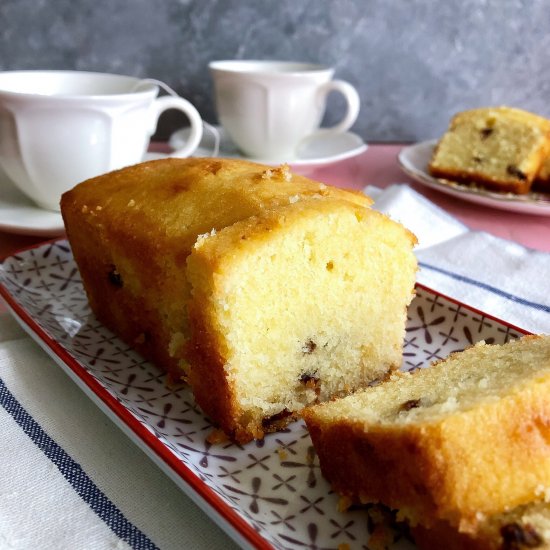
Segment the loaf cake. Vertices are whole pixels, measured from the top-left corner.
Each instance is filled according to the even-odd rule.
[[[550,550],[550,504],[544,501],[539,501],[520,506],[510,511],[491,516],[480,522],[475,533],[462,533],[445,522],[440,522],[428,529],[421,525],[414,527],[411,532],[417,546],[421,550],[486,550],[525,550],[535,548],[539,550]]]
[[[527,336],[503,345],[478,344],[430,367],[411,373],[394,373],[389,381],[339,400],[306,408],[303,414],[320,461],[322,472],[337,492],[358,502],[380,502],[393,509],[413,525],[420,523],[429,528],[441,519],[462,532],[474,532],[480,519],[537,499],[542,487],[550,487],[550,336]]]
[[[242,443],[281,427],[294,418],[305,405],[343,395],[373,382],[400,366],[407,306],[413,297],[416,263],[412,250],[416,238],[406,229],[368,207],[372,201],[362,194],[333,188],[292,173],[285,164],[277,169],[239,160],[217,159],[166,159],[133,166],[83,182],[62,197],[61,207],[69,239],[92,309],[99,320],[176,379],[187,381],[204,412],[232,438]]]
[[[453,181],[477,184],[496,191],[524,194],[529,191],[543,161],[550,152],[550,122],[544,118],[523,110],[506,107],[491,107],[465,111],[455,115],[451,121],[448,129],[437,145],[428,168],[431,175]]]

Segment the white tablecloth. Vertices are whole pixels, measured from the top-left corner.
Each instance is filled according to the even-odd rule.
[[[19,327],[9,314],[0,314],[0,431],[2,438],[0,449],[0,549],[63,550],[132,548],[141,549],[177,549],[188,548],[229,549],[237,547],[139,448],[96,407],[74,383]]]
[[[230,549],[235,544],[201,511],[113,424],[18,326],[6,312],[0,316],[0,428],[2,436],[0,451],[0,548],[35,549],[189,548]],[[420,237],[417,253],[420,262],[419,281],[443,293],[532,332],[550,332],[550,255],[533,251],[484,233],[472,232],[405,185],[395,185],[384,191],[368,187],[368,191],[376,200],[375,206],[410,227]]]

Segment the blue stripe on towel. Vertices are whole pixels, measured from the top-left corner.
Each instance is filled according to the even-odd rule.
[[[522,305],[536,309],[550,314],[550,306],[529,301],[509,293],[487,284],[449,271],[427,264],[423,262],[419,262],[419,265],[423,268],[429,269],[448,276],[454,279],[483,289]]]
[[[119,538],[123,540],[136,550],[152,550],[158,548],[145,534],[125,518],[123,514],[100,490],[86,474],[78,463],[73,460],[52,438],[48,436],[40,426],[22,406],[8,389],[0,378],[0,405],[9,413],[24,432],[33,442],[55,465],[77,493]]]

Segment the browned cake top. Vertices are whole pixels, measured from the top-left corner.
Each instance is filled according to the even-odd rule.
[[[122,236],[150,231],[183,239],[188,247],[194,243],[198,234],[220,229],[241,220],[258,214],[267,209],[300,200],[308,200],[326,197],[340,198],[361,206],[369,206],[372,201],[363,194],[334,188],[292,173],[286,165],[276,168],[238,160],[201,158],[181,159],[172,158],[143,163],[85,181],[63,195],[61,203],[62,211],[78,209],[87,223],[108,225]]]

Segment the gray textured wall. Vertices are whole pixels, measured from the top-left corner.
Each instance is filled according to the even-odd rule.
[[[71,69],[113,72],[162,79],[195,104],[206,121],[215,122],[211,82],[206,67],[211,59],[248,58],[314,61],[335,66],[337,77],[348,80],[359,88],[363,106],[354,130],[370,141],[420,140],[440,135],[453,112],[478,105],[507,104],[522,107],[550,117],[550,1],[540,0],[166,0],[0,0],[0,69]],[[335,97],[329,102],[328,122],[337,118],[342,106]],[[167,135],[174,125],[180,125],[184,119],[164,119],[159,136]]]

